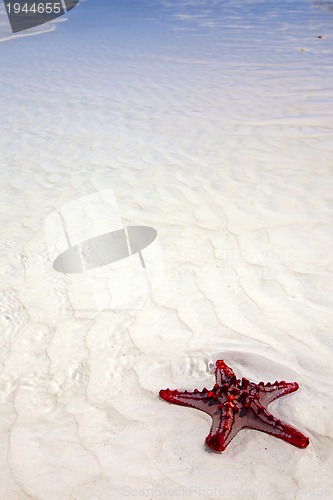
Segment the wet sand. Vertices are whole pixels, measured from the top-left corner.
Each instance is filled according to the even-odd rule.
[[[52,32],[4,41],[0,46],[2,60],[0,145],[1,157],[1,341],[1,499],[118,499],[123,497],[172,498],[293,498],[332,498],[332,254],[332,12],[311,2],[227,2],[223,4],[156,2],[102,8],[104,3],[88,1],[73,10],[67,23],[58,23]],[[153,227],[158,231],[165,269],[165,281],[145,296],[139,309],[78,310],[68,291],[85,277],[57,274],[49,259],[45,221],[49,214],[69,202],[104,189],[112,189],[125,224]],[[222,455],[207,452],[203,443],[211,424],[208,416],[197,411],[168,404],[158,398],[160,388],[194,389],[212,386],[214,361],[223,358],[238,374],[254,381],[298,381],[300,390],[271,404],[272,413],[310,436],[310,445],[304,451],[255,430],[242,430]]]

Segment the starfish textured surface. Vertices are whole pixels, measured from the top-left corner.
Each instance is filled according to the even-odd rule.
[[[244,427],[256,429],[272,435],[300,448],[306,448],[309,443],[309,438],[293,427],[274,417],[266,408],[273,400],[297,390],[299,386],[297,382],[289,383],[284,381],[264,384],[264,382],[254,383],[245,378],[237,379],[232,369],[226,365],[223,360],[217,360],[215,371],[216,382],[211,391],[205,388],[200,392],[197,388],[192,392],[166,389],[160,391],[160,397],[169,402],[198,409],[212,416],[212,424],[209,434],[206,439],[206,444],[216,452],[223,452],[238,431]]]

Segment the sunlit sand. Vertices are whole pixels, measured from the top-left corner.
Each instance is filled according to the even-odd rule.
[[[98,0],[83,2],[71,12],[68,21],[43,26],[47,33],[23,32],[12,39],[5,16],[1,15],[1,121],[0,125],[1,177],[1,396],[0,499],[68,499],[173,498],[177,495],[192,498],[333,498],[332,459],[332,319],[332,69],[333,13],[328,2],[274,1],[177,2],[151,1],[114,3]],[[157,231],[163,256],[164,280],[141,298],[140,307],[111,307],[101,311],[93,300],[86,309],[75,306],[87,281],[84,273],[66,274],[55,271],[48,247],[47,218],[70,202],[112,188],[124,226],[150,227]],[[158,396],[160,388],[200,390],[212,384],[215,360],[222,359],[239,374],[255,382],[282,380],[299,383],[299,390],[270,404],[270,411],[311,438],[309,446],[303,450],[256,430],[242,430],[222,454],[209,453],[203,444],[211,423],[208,414],[164,403]]]

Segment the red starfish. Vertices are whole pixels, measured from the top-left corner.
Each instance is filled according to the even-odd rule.
[[[227,366],[223,360],[217,360],[215,371],[216,383],[210,391],[205,388],[200,392],[197,388],[192,392],[166,389],[160,391],[160,397],[169,402],[198,409],[212,416],[212,424],[210,432],[206,439],[206,444],[215,451],[220,452],[224,451],[237,432],[244,427],[256,429],[267,433],[301,448],[308,447],[309,439],[296,429],[276,418],[267,411],[266,407],[275,399],[297,390],[299,386],[296,382],[290,384],[284,381],[264,384],[264,382],[254,383],[245,378],[237,379],[232,369]]]

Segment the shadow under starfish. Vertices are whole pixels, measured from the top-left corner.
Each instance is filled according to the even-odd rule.
[[[168,402],[197,409],[209,414],[212,418],[212,425],[209,434],[206,439],[206,444],[216,452],[223,452],[236,434],[244,427],[254,429],[265,432],[300,448],[306,448],[309,443],[309,438],[293,427],[274,417],[266,408],[272,401],[297,390],[299,386],[297,382],[289,383],[284,381],[264,384],[264,382],[254,383],[245,378],[237,379],[232,369],[226,365],[223,360],[217,360],[215,371],[216,382],[211,391],[205,388],[200,392],[197,388],[192,392],[166,389],[159,392],[160,397]]]

